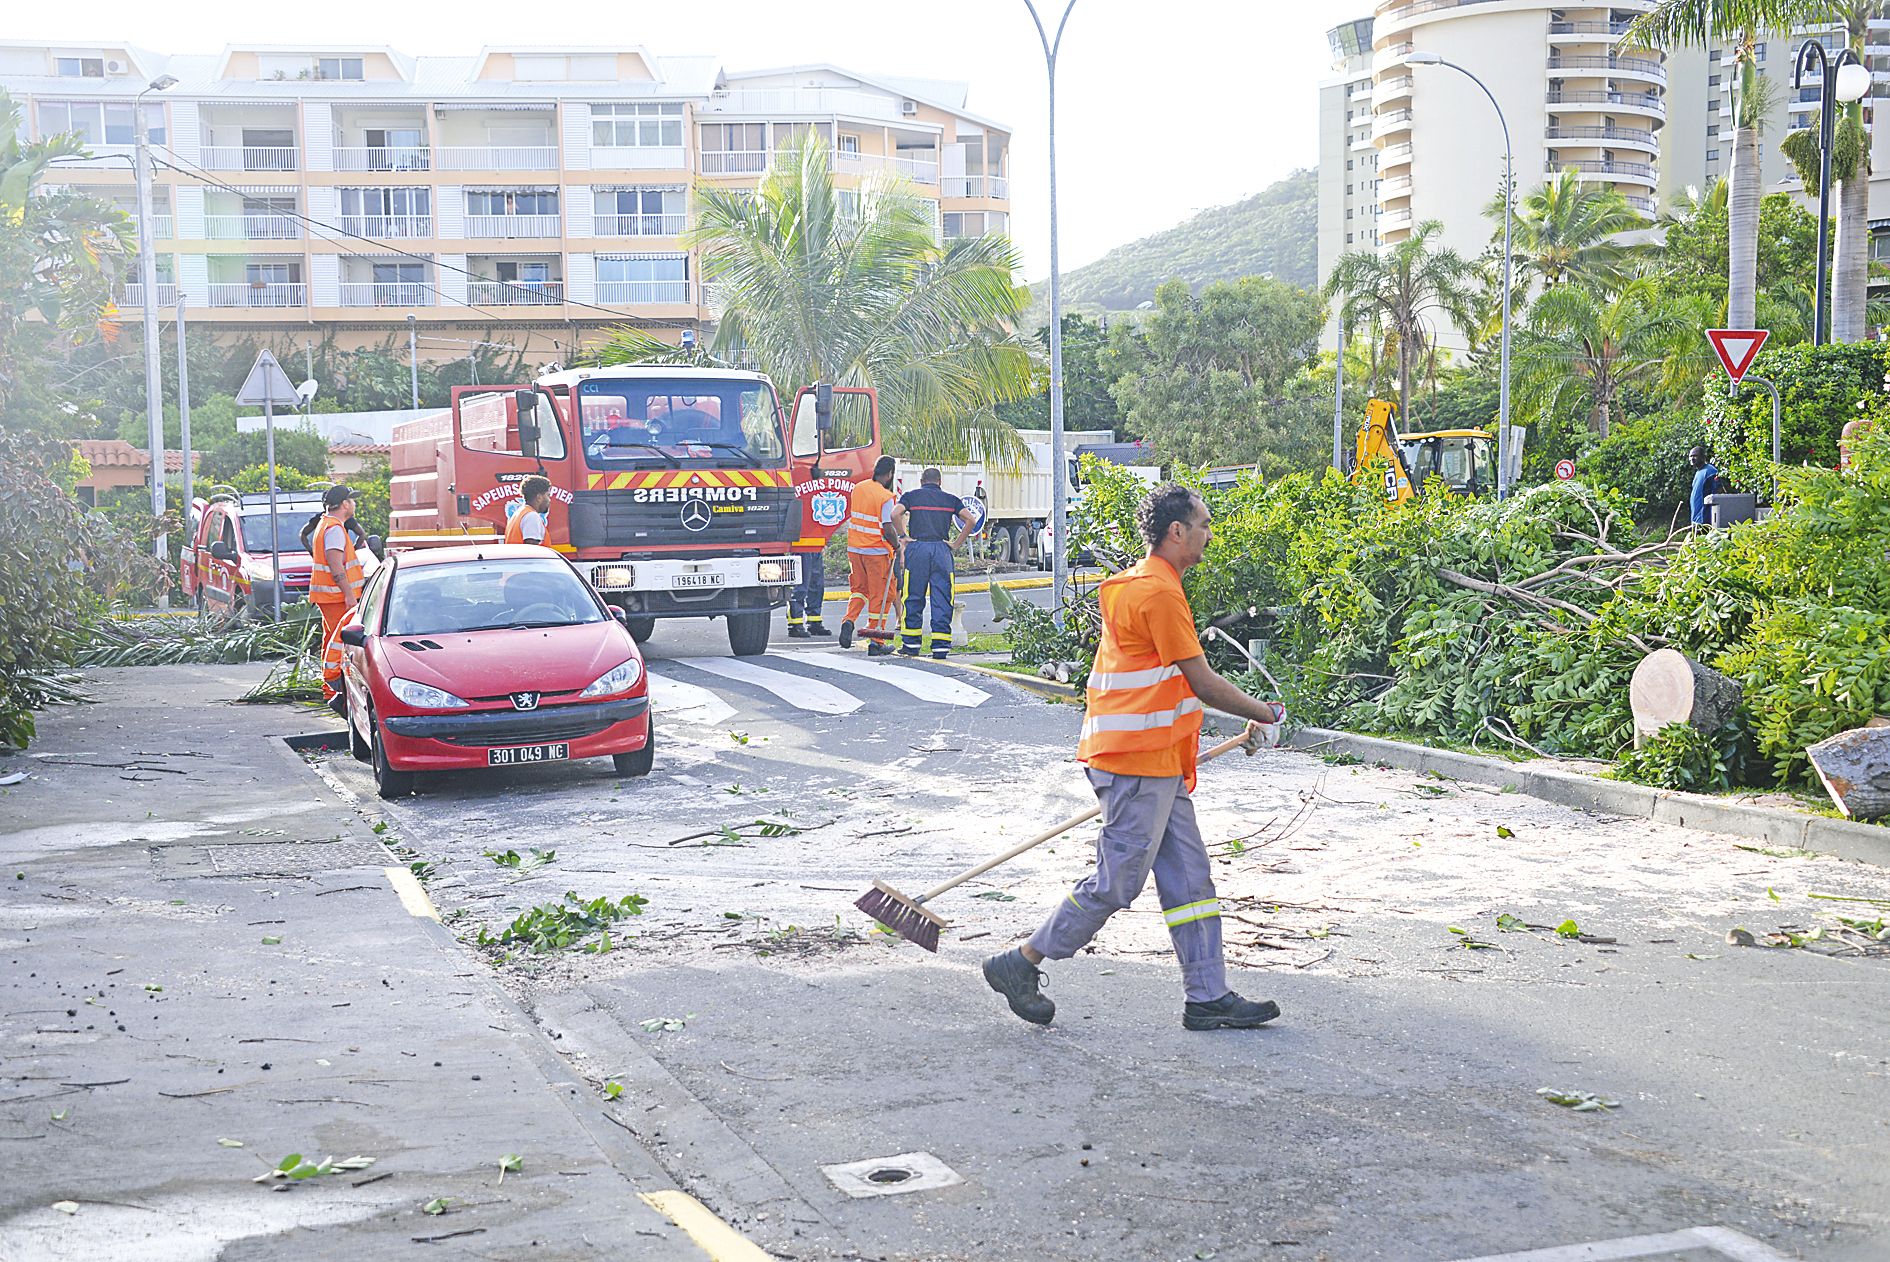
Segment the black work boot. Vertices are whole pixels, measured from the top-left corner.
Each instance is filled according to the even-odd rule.
[[[1192,1031],[1257,1028],[1277,1018],[1281,1011],[1272,1000],[1250,1001],[1231,991],[1213,1002],[1185,1002],[1183,1026]]]
[[[788,638],[795,639],[801,639],[808,638],[808,632],[805,627],[800,624],[790,624],[787,629]]]
[[[1012,1012],[1026,1021],[1040,1025],[1050,1024],[1055,1012],[1055,1004],[1038,989],[1045,975],[1025,958],[1019,948],[989,957],[983,964],[983,973],[991,988],[1004,996]]]
[[[805,629],[808,636],[818,638],[827,638],[833,635],[820,621],[816,620],[806,625]]]
[[[849,649],[854,641],[855,627],[853,620],[842,620],[838,637],[838,646],[843,649]]]

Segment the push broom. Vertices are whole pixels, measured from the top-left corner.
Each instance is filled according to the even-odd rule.
[[[1067,819],[987,861],[957,875],[921,895],[909,896],[880,881],[855,902],[857,907],[883,926],[928,951],[937,953],[941,932],[950,925],[926,906],[944,893],[1096,817],[1101,811],[1097,804]],[[1200,759],[1202,764],[1249,742],[1244,734],[1229,739],[1211,748]],[[1248,754],[1255,751],[1249,744]]]

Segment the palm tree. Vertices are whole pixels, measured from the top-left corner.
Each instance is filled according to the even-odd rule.
[[[787,393],[819,381],[878,390],[888,447],[913,460],[951,464],[979,456],[1002,463],[1018,461],[1026,452],[1015,430],[995,416],[994,404],[1030,394],[1032,358],[1027,346],[1009,330],[1028,303],[1027,291],[1013,282],[1019,258],[1004,236],[961,238],[939,245],[929,211],[897,176],[864,185],[851,202],[843,202],[832,181],[828,145],[810,129],[795,148],[780,155],[753,191],[701,188],[692,240],[703,251],[705,279],[722,290],[726,307],[708,353],[724,360],[747,354]],[[634,329],[618,329],[596,355],[601,363],[639,362],[674,356],[676,350]]]
[[[1546,289],[1576,279],[1614,289],[1629,279],[1644,247],[1620,243],[1618,236],[1650,226],[1613,186],[1583,182],[1577,171],[1565,168],[1555,179],[1525,193],[1515,209],[1511,235],[1516,270],[1521,284],[1534,276]],[[1499,192],[1485,208],[1485,215],[1499,223],[1495,236],[1500,239],[1505,200]]]
[[[1669,387],[1689,374],[1695,383],[1705,367],[1697,313],[1686,303],[1675,304],[1649,279],[1632,281],[1611,296],[1589,285],[1560,285],[1544,293],[1531,308],[1526,334],[1517,349],[1515,369],[1518,399],[1526,410],[1554,414],[1581,408],[1588,413],[1591,431],[1603,439],[1609,434],[1617,404],[1628,387]]]
[[[1368,322],[1377,322],[1397,345],[1400,416],[1408,415],[1415,364],[1425,342],[1425,316],[1435,310],[1459,330],[1469,328],[1473,322],[1470,282],[1475,269],[1453,249],[1431,246],[1431,238],[1443,230],[1440,221],[1430,220],[1418,225],[1412,235],[1382,251],[1350,252],[1337,259],[1324,291],[1327,297],[1344,294],[1339,320],[1348,331]]]
[[[1729,181],[1728,323],[1734,327],[1752,327],[1755,315],[1758,219],[1762,192],[1758,150],[1767,96],[1757,69],[1756,48],[1762,32],[1788,29],[1796,21],[1828,12],[1829,0],[1659,0],[1655,7],[1634,18],[1619,44],[1665,48],[1680,45],[1707,46],[1724,42],[1731,46],[1739,81]]]

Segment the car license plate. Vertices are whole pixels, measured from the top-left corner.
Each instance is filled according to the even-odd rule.
[[[678,589],[715,587],[723,585],[724,577],[721,573],[711,572],[685,573],[673,575],[671,582],[672,588]]]
[[[568,759],[569,743],[555,743],[520,747],[494,748],[488,749],[488,765],[494,767],[527,764]]]

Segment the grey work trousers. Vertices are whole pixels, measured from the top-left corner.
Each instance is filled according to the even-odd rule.
[[[1096,867],[1055,909],[1030,940],[1030,946],[1050,959],[1068,959],[1090,942],[1112,914],[1129,906],[1140,893],[1152,871],[1190,1002],[1211,1002],[1227,995],[1219,906],[1212,881],[1209,860],[1182,777],[1137,777],[1089,769],[1085,770],[1102,806],[1103,829],[1098,841]]]

